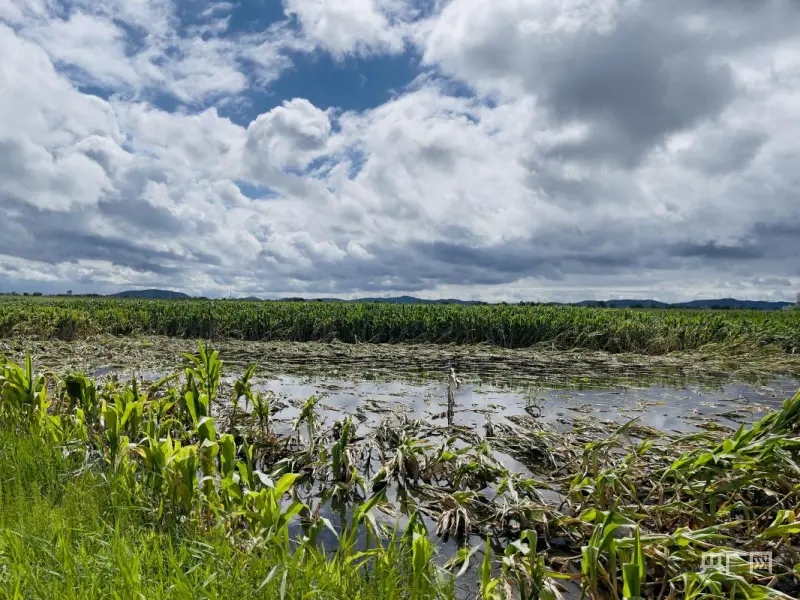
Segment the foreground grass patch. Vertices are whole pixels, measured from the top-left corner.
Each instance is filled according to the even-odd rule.
[[[406,570],[414,570],[400,553],[390,562],[376,562],[367,569],[358,569],[358,563],[336,563],[334,555],[296,550],[287,554],[252,543],[246,546],[227,532],[190,520],[168,527],[152,521],[150,507],[137,505],[132,497],[127,504],[97,468],[83,468],[80,460],[45,440],[19,435],[6,429],[0,434],[0,597],[17,599],[182,599],[321,598],[380,599],[409,598],[413,579]],[[446,587],[427,586],[425,597],[449,597]]]

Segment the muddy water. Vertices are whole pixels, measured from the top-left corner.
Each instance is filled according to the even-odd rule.
[[[738,353],[720,352],[710,347],[702,351],[656,356],[636,354],[613,354],[596,351],[558,351],[544,347],[509,350],[480,345],[462,346],[423,344],[348,344],[334,343],[216,342],[209,346],[219,350],[228,374],[240,373],[250,362],[258,363],[260,375],[271,377],[287,374],[350,380],[443,380],[451,366],[467,381],[503,385],[566,388],[618,385],[640,385],[644,382],[683,386],[692,383],[717,384],[735,380],[761,383],[777,375],[800,378],[800,354],[792,355],[767,348]],[[170,372],[184,363],[183,353],[197,351],[195,341],[152,336],[114,337],[109,336],[71,342],[32,339],[0,340],[0,353],[17,362],[22,362],[29,351],[36,367],[58,371],[79,370],[101,374],[113,372],[149,371]]]
[[[389,413],[400,414],[435,425],[447,424],[446,375],[451,365],[467,383],[456,392],[453,423],[482,432],[488,415],[497,424],[513,415],[530,415],[566,427],[579,418],[623,422],[638,417],[642,423],[665,432],[692,431],[706,426],[709,419],[729,427],[757,419],[765,410],[776,407],[800,387],[800,356],[759,352],[737,355],[716,353],[712,350],[655,357],[594,352],[562,352],[539,348],[509,351],[485,346],[392,345],[254,342],[230,342],[217,344],[228,384],[251,362],[259,364],[260,388],[272,390],[290,406],[277,416],[286,422],[296,416],[296,405],[314,394],[324,396],[320,408],[329,423],[351,412],[363,433]],[[184,360],[183,353],[197,349],[194,341],[157,337],[103,338],[70,342],[43,340],[0,340],[0,353],[20,363],[30,351],[36,368],[57,371],[79,370],[99,378],[115,375],[125,380],[135,373],[140,379],[153,380],[179,369]]]
[[[765,384],[728,383],[713,387],[694,385],[677,388],[661,385],[638,387],[612,387],[608,389],[566,390],[531,387],[511,388],[477,384],[465,384],[456,391],[452,425],[466,427],[482,434],[489,416],[493,424],[508,422],[509,415],[529,415],[560,428],[569,427],[577,419],[593,419],[621,424],[635,418],[642,424],[664,432],[693,432],[705,427],[710,422],[733,428],[740,424],[753,422],[794,394],[800,387],[800,381],[786,377],[778,377]],[[432,426],[448,426],[447,388],[445,383],[345,381],[340,379],[282,376],[256,385],[256,389],[272,391],[286,407],[275,418],[286,428],[298,413],[300,404],[312,395],[319,396],[318,413],[328,424],[351,414],[359,425],[358,434],[366,434],[386,416],[404,416]]]
[[[754,422],[766,413],[777,408],[800,387],[800,381],[789,377],[775,377],[767,383],[755,384],[731,382],[715,386],[689,385],[673,387],[667,385],[611,386],[605,389],[556,389],[527,386],[511,387],[473,383],[463,385],[456,392],[451,425],[464,427],[482,435],[488,418],[495,424],[510,423],[509,418],[515,415],[532,416],[567,432],[583,419],[609,422],[609,434],[618,425],[637,417],[642,424],[664,432],[686,433],[713,426],[736,428],[741,424]],[[429,426],[445,428],[448,424],[448,388],[444,382],[372,381],[353,381],[322,377],[300,377],[284,375],[271,380],[259,382],[255,389],[272,391],[283,408],[276,416],[276,427],[287,433],[304,400],[314,395],[321,398],[317,406],[319,416],[327,425],[350,414],[358,424],[357,435],[368,435],[384,419],[406,418],[421,421]],[[474,598],[479,566],[482,560],[482,539],[473,536],[465,543],[479,547],[466,574],[456,581],[456,597],[462,599]],[[340,530],[350,520],[348,506],[327,505],[322,512]],[[436,561],[441,565],[458,550],[458,543],[452,539],[437,539],[431,534],[438,548]],[[507,454],[494,452],[495,458],[510,471],[530,476],[528,468]],[[389,527],[397,524],[402,530],[408,515],[398,514],[381,519]],[[563,596],[577,600],[581,591],[576,583],[566,583]],[[559,494],[544,491],[545,501],[556,505],[560,503]],[[323,536],[326,545],[332,547],[337,541],[326,532]],[[424,517],[430,533],[436,529],[435,520]]]

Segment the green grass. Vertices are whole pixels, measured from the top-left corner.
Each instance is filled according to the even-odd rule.
[[[288,557],[266,548],[246,550],[222,530],[202,528],[192,519],[174,527],[156,525],[149,516],[151,507],[121,503],[98,468],[81,469],[81,461],[62,454],[61,449],[44,440],[0,430],[0,598],[53,600],[128,599],[209,599],[318,598],[383,599],[406,598],[410,583],[403,563],[376,562],[369,571],[334,564],[323,555],[295,553]],[[444,597],[448,592],[443,588],[437,592]]]
[[[280,302],[240,302],[207,300],[159,301],[99,299],[4,298],[0,299],[0,337],[34,336],[69,340],[99,334],[125,335],[148,334],[185,338],[254,340],[370,342],[375,343],[420,342],[443,344],[470,344],[485,343],[509,349],[544,344],[560,349],[584,349],[657,354],[698,349],[713,344],[727,347],[772,345],[786,352],[800,352],[800,312],[632,310],[542,306],[512,306],[408,305],[364,303]]]
[[[121,389],[111,382],[103,386],[76,373],[55,381],[34,372],[30,356],[22,367],[0,360],[0,598],[150,599],[287,598],[423,599],[452,597],[452,583],[428,560],[434,551],[421,523],[399,536],[379,529],[371,512],[383,495],[361,506],[336,534],[339,541],[326,551],[319,534],[330,523],[297,500],[294,485],[299,474],[269,469],[274,482],[258,470],[251,446],[229,434],[218,434],[210,410],[220,401],[217,395],[221,364],[216,355],[202,348],[191,360],[182,389],[161,386],[140,388],[135,380]],[[234,388],[250,399],[249,373]]]

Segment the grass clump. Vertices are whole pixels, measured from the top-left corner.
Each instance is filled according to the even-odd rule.
[[[246,599],[316,597],[374,599],[447,597],[447,588],[428,585],[425,595],[407,593],[414,578],[407,572],[413,570],[401,552],[389,561],[374,561],[368,570],[358,568],[358,562],[337,561],[335,553],[330,555],[300,547],[288,554],[261,544],[241,544],[226,531],[189,520],[167,527],[152,520],[147,506],[124,503],[99,468],[84,468],[79,460],[47,441],[3,430],[0,437],[0,597],[26,599],[160,599],[235,598]]]
[[[337,536],[343,542],[326,551],[318,537],[327,520],[306,514],[302,528],[294,517],[306,506],[292,498],[297,475],[286,473],[273,481],[252,464],[252,449],[241,454],[230,434],[217,435],[208,412],[217,385],[212,375],[219,364],[215,356],[202,351],[192,371],[200,377],[183,388],[195,390],[177,419],[172,395],[139,388],[135,380],[122,389],[99,385],[81,375],[71,375],[56,383],[34,374],[29,360],[24,368],[0,361],[0,598],[89,599],[307,598],[407,599],[452,597],[452,588],[431,563],[418,561],[419,552],[433,553],[421,524],[406,536],[396,535],[364,545],[357,532],[375,521],[369,512],[376,502],[360,511]]]

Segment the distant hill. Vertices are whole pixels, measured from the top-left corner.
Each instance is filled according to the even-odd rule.
[[[618,299],[605,301],[587,300],[571,304],[573,306],[604,306],[614,308],[675,308],[698,309],[707,308],[769,310],[780,310],[784,307],[794,305],[789,302],[778,302],[754,300],[740,300],[732,298],[697,300],[671,304],[656,300],[648,299]],[[453,299],[429,300],[408,296],[401,296],[397,297],[375,298],[360,298],[351,302],[377,302],[399,304],[454,304],[467,305],[486,304],[479,301],[469,301]]]
[[[739,300],[731,298],[723,298],[725,299],[701,300],[697,300],[674,304],[671,306],[682,308],[718,308],[741,309],[768,310],[780,310],[784,307],[794,305],[790,302],[777,302],[753,300]]]
[[[129,290],[109,295],[109,297],[122,298],[151,299],[188,299],[192,297],[184,293],[166,290],[154,289],[148,289],[146,290]]]
[[[603,306],[611,308],[632,308],[721,309],[780,310],[784,307],[794,305],[790,302],[777,302],[757,300],[740,300],[731,298],[705,299],[670,304],[652,299],[618,299],[602,301],[594,300],[587,300],[565,305],[589,307]],[[306,299],[299,297],[284,298],[278,299],[283,301],[334,302],[406,304],[442,304],[475,305],[487,303],[479,301],[452,299],[425,299],[405,295],[393,297],[367,297],[348,300],[333,298]],[[110,297],[148,299],[188,299],[192,297],[184,293],[158,289],[130,290],[110,295]],[[255,296],[249,296],[238,300],[249,301],[262,300]],[[557,305],[561,303],[551,303]]]
[[[779,302],[752,300],[740,300],[732,298],[725,298],[721,299],[703,299],[669,304],[655,300],[643,299],[623,299],[603,301],[588,300],[576,303],[575,306],[604,306],[612,308],[664,308],[687,309],[723,309],[740,310],[744,309],[757,310],[780,310],[784,307],[794,305],[789,302]]]
[[[427,299],[423,299],[411,296],[401,296],[397,297],[381,297],[371,298],[369,297],[352,300],[352,302],[371,302],[397,304],[453,304],[470,305],[479,304],[482,302],[476,301],[468,301],[456,299],[441,299],[435,300]]]
[[[665,308],[671,305],[655,300],[627,299],[620,299],[616,300],[601,301],[591,300],[586,300],[574,304],[574,306],[579,306],[594,307],[599,305],[614,308],[630,308],[634,307],[651,308]]]
[[[307,299],[299,297],[287,297],[276,299],[276,301],[295,301],[344,303],[375,303],[398,304],[456,304],[465,305],[486,304],[485,302],[454,299],[425,299],[409,296],[400,296],[398,297],[367,297],[348,300],[336,298],[321,298]]]

